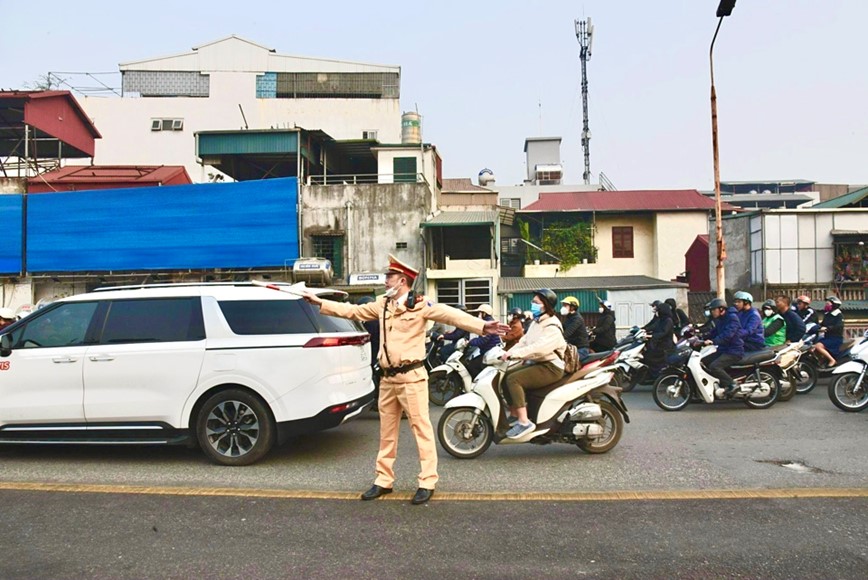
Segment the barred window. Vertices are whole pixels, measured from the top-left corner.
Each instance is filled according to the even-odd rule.
[[[400,75],[396,73],[346,73],[325,72],[287,73],[267,73],[257,77],[257,96],[261,98],[344,98],[397,99],[400,95]]]
[[[454,306],[458,304],[463,304],[469,309],[473,309],[484,303],[492,304],[491,279],[457,279],[453,280],[437,280],[437,300],[438,302]]]

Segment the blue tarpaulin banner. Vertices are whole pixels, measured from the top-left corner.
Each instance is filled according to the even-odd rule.
[[[161,270],[224,268],[247,268],[281,266],[298,258],[298,185],[296,177],[255,181],[35,194],[28,196],[27,225],[27,271],[33,273],[47,272]]]
[[[0,224],[4,224],[0,230],[0,274],[19,274],[22,270],[22,231],[23,225],[22,216],[23,196],[19,194],[2,194],[0,198]]]

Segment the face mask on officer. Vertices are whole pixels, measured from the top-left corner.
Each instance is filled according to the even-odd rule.
[[[570,308],[567,306],[562,306],[560,310],[561,315],[562,315],[566,316],[570,314]]]

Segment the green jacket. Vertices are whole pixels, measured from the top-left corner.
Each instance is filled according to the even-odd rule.
[[[762,321],[764,329],[765,341],[765,345],[771,347],[782,345],[786,342],[786,325],[783,317],[776,313],[769,317],[764,317]],[[781,321],[778,323],[775,321]]]

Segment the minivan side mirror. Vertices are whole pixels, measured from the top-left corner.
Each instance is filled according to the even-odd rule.
[[[0,357],[7,357],[11,355],[12,351],[12,337],[8,334],[0,335]]]

